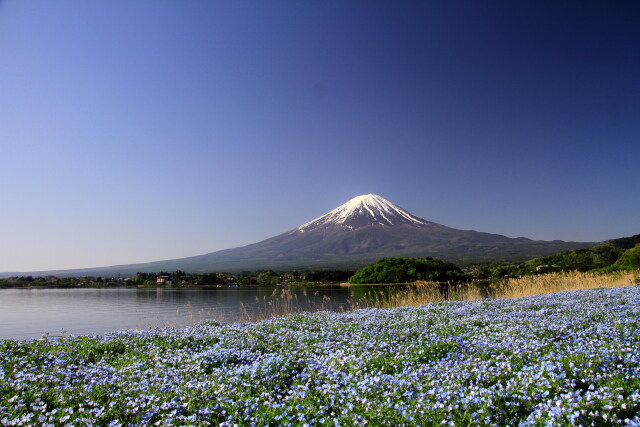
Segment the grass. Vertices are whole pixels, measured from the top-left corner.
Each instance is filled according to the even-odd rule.
[[[552,273],[533,276],[524,276],[521,278],[512,278],[503,283],[497,297],[502,298],[511,298],[575,290],[586,290],[590,289],[619,287],[637,285],[640,277],[640,271],[624,271],[606,274],[590,273],[589,272],[583,273],[573,271],[569,272]]]
[[[348,301],[346,305],[340,306],[333,305],[331,298],[325,295],[321,297],[317,291],[310,295],[308,290],[303,290],[302,295],[304,298],[298,300],[298,295],[289,287],[275,288],[270,295],[264,295],[260,298],[256,297],[256,304],[249,307],[241,304],[242,317],[242,321],[247,322],[255,322],[272,318],[285,316],[309,312],[326,311],[335,311],[340,312],[353,309],[358,304],[353,300]]]
[[[380,298],[373,298],[370,307],[383,308],[405,306],[416,306],[433,302],[450,300],[459,301],[477,300],[487,298],[513,298],[567,291],[630,286],[640,284],[640,271],[629,271],[604,274],[588,273],[573,272],[560,272],[517,278],[512,278],[492,284],[437,283],[421,281],[409,284],[388,294],[379,293]]]

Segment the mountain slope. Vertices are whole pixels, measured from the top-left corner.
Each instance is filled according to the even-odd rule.
[[[615,263],[622,257],[626,250],[631,250],[636,245],[640,244],[640,234],[633,236],[608,240],[589,248],[570,250],[535,258],[526,262],[526,265],[531,268],[541,265],[555,265],[565,269],[574,269],[582,271],[605,268]]]
[[[287,232],[254,244],[192,257],[148,263],[98,268],[45,272],[61,276],[88,275],[132,275],[139,271],[147,272],[184,270],[190,272],[233,271],[269,269],[356,268],[383,257],[420,257],[431,256],[458,263],[465,263],[502,260],[522,260],[570,249],[585,248],[592,246],[592,242],[536,241],[525,238],[510,238],[502,235],[455,229],[419,218],[379,196],[371,194],[356,197],[328,213]]]

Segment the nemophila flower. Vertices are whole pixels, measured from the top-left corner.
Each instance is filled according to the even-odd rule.
[[[252,324],[201,324],[190,328],[116,332],[94,337],[69,337],[50,343],[4,341],[0,345],[0,422],[9,425],[45,424],[128,425],[234,425],[400,424],[600,424],[605,423],[637,425],[640,408],[640,291],[632,288],[558,294],[507,300],[429,304],[421,307],[380,310],[370,309],[339,314],[327,312],[293,316]]]

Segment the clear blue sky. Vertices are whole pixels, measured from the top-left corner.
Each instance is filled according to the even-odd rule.
[[[596,241],[640,233],[640,3],[633,1],[369,1],[96,1],[0,0],[0,272],[100,266],[183,257],[248,244],[279,234],[320,215],[359,194],[376,193],[423,218],[450,226],[538,239]]]

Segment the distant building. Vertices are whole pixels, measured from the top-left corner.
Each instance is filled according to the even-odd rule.
[[[157,279],[157,283],[160,284],[172,284],[172,280],[171,276],[158,276]]]
[[[560,266],[553,264],[555,265],[538,265],[536,268],[536,272],[540,272],[542,273],[547,272],[560,270],[561,268]]]

